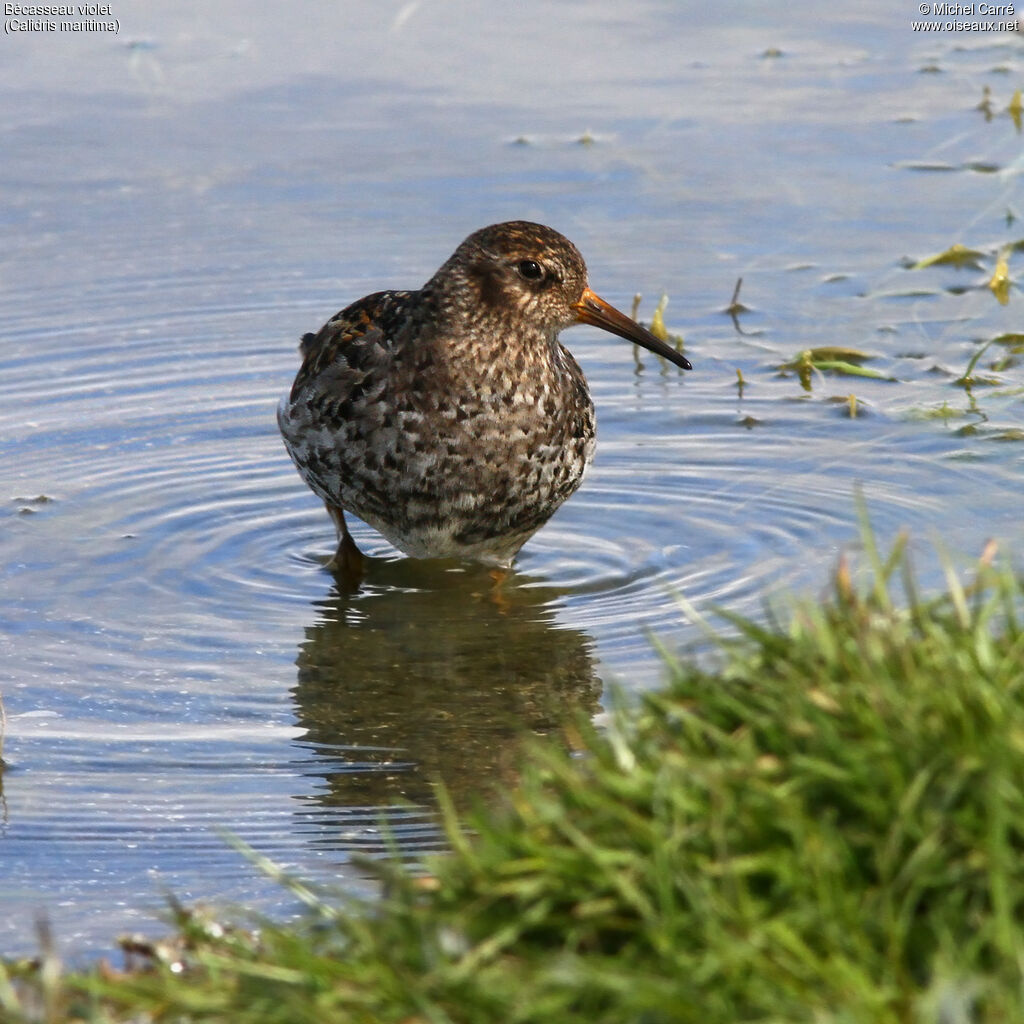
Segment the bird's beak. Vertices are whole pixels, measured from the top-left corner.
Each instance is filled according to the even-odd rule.
[[[579,302],[574,305],[578,322],[589,324],[600,328],[634,343],[664,358],[683,369],[692,370],[692,365],[687,358],[615,308],[597,295],[588,286],[583,292]]]

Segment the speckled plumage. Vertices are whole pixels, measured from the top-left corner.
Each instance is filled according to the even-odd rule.
[[[578,487],[594,450],[594,409],[583,373],[574,358],[557,340],[558,331],[580,321],[595,324],[656,351],[687,369],[689,362],[593,294],[587,286],[585,263],[573,244],[552,229],[525,221],[487,227],[468,237],[420,291],[388,291],[371,294],[342,310],[300,344],[303,362],[290,393],[281,402],[277,418],[288,451],[305,482],[325,501],[344,544],[355,550],[344,523],[344,510],[367,522],[404,553],[416,557],[456,557],[507,567],[523,544]]]

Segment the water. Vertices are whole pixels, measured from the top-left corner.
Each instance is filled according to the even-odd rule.
[[[1024,67],[1024,37],[913,33],[911,12],[872,2],[818,16],[809,3],[766,12],[753,3],[720,11],[673,3],[549,5],[530,1],[511,10],[417,3],[262,12],[246,4],[118,4],[119,35],[6,36],[0,74],[0,233],[0,655],[7,728],[0,825],[0,954],[32,952],[36,912],[45,911],[69,957],[106,951],[120,930],[157,932],[164,895],[290,914],[292,901],[224,844],[224,828],[306,877],[360,887],[353,853],[379,853],[385,823],[411,854],[437,847],[430,783],[441,777],[458,799],[513,783],[519,732],[559,733],[575,713],[597,714],[611,682],[638,693],[662,677],[650,633],[674,649],[700,642],[675,599],[757,615],[769,594],[821,592],[838,554],[857,545],[855,492],[860,488],[882,542],[909,528],[923,578],[938,583],[933,540],[964,560],[992,537],[1021,550],[1022,370],[1012,337],[991,345],[976,370],[995,381],[968,392],[956,382],[985,340],[1021,332],[1019,290],[1001,307],[986,286],[998,246],[1021,238],[1021,135],[1004,111]],[[485,573],[401,561],[365,527],[355,539],[381,561],[358,593],[342,593],[319,565],[334,543],[328,518],[294,473],[276,433],[273,408],[297,369],[296,340],[355,297],[383,287],[417,287],[475,227],[518,216],[550,223],[575,241],[588,259],[594,290],[625,310],[641,290],[643,319],[666,291],[669,330],[683,333],[696,371],[685,376],[593,329],[565,336],[589,377],[600,419],[598,457],[582,489],[523,550],[514,579],[496,596]],[[809,346],[863,348],[887,380],[815,376],[809,393],[781,366]],[[978,267],[907,268],[958,241],[984,251]],[[724,312],[740,276],[746,312],[735,322]],[[975,110],[989,86],[995,117]]]

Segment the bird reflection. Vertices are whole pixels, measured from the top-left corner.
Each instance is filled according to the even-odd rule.
[[[596,711],[602,686],[595,675],[591,639],[579,631],[554,625],[554,589],[518,574],[498,587],[485,569],[460,563],[374,560],[373,571],[354,592],[340,581],[326,600],[317,603],[318,621],[308,627],[297,658],[296,713],[312,755],[306,769],[324,780],[302,813],[327,845],[350,848],[379,845],[379,820],[385,816],[400,847],[427,823],[434,803],[433,782],[442,781],[457,806],[513,780],[524,733],[551,734]],[[397,803],[416,807],[383,813]]]

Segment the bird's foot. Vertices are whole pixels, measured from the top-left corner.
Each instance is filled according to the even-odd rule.
[[[346,531],[341,537],[336,551],[333,557],[327,562],[325,567],[334,574],[342,577],[351,582],[359,582],[365,574],[366,568],[366,559],[355,543],[350,534]]]

